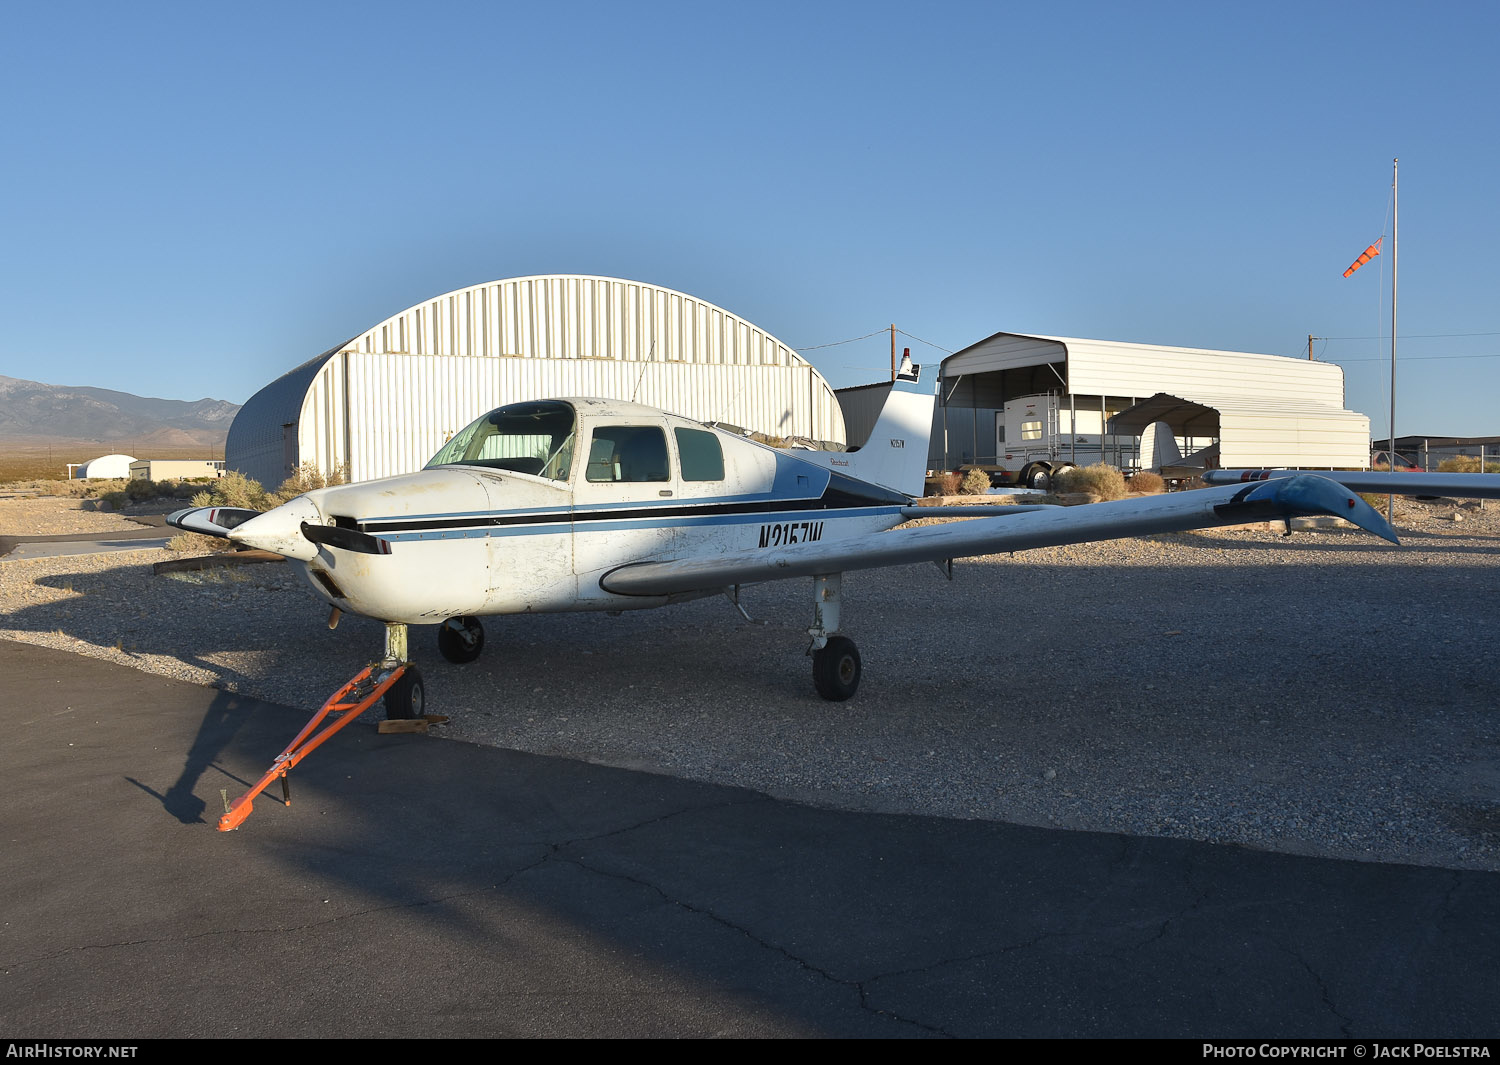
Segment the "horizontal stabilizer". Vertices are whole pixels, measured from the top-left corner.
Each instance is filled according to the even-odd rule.
[[[1317,476],[1332,480],[1358,492],[1415,496],[1445,496],[1463,498],[1500,498],[1500,474],[1470,473],[1442,473],[1367,470],[1363,471],[1318,471]],[[1203,475],[1204,482],[1215,485],[1259,482],[1293,477],[1305,472],[1292,470],[1212,470]]]

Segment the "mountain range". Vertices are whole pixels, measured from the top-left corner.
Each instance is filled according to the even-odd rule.
[[[46,443],[51,441],[125,443],[137,448],[151,447],[222,446],[239,405],[216,399],[189,401],[149,398],[96,387],[52,385],[0,375],[0,442]]]

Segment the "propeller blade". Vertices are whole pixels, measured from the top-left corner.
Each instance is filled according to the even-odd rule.
[[[324,525],[314,525],[303,521],[301,528],[302,535],[312,543],[360,553],[377,554],[390,554],[390,543],[372,535],[356,530]]]
[[[260,512],[250,509],[223,507],[200,507],[181,510],[169,514],[165,520],[171,526],[188,531],[214,536],[224,537],[228,531],[252,519],[260,516]]]

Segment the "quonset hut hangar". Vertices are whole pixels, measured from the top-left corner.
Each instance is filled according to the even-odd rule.
[[[1272,355],[999,332],[942,360],[928,465],[949,470],[968,464],[1020,469],[1029,463],[1086,465],[1102,461],[1126,470],[1152,466],[1150,437],[1143,457],[1141,436],[1152,423],[1166,423],[1183,454],[1203,465],[1229,467],[1366,468],[1369,462],[1369,418],[1344,408],[1343,371],[1337,365]],[[839,391],[851,447],[866,439],[890,385],[884,383]]]
[[[843,414],[830,386],[806,360],[764,330],[714,305],[676,291],[629,280],[577,275],[546,275],[501,280],[457,290],[417,304],[290,371],[253,395],[238,413],[228,433],[225,465],[271,487],[307,463],[326,473],[344,468],[356,482],[419,470],[452,434],[489,409],[512,402],[569,395],[634,400],[694,419],[722,422],[772,436],[843,442]]]

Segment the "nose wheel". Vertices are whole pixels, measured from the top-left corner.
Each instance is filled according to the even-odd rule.
[[[391,720],[410,720],[423,718],[425,711],[425,690],[420,673],[410,661],[407,644],[407,625],[396,622],[387,622],[385,629],[385,652],[379,668],[389,671],[404,665],[404,670],[386,691],[383,701],[387,718]]]
[[[425,692],[422,679],[416,667],[408,664],[402,674],[387,691],[384,698],[384,704],[387,718],[391,720],[414,720],[423,718],[425,713]]]

